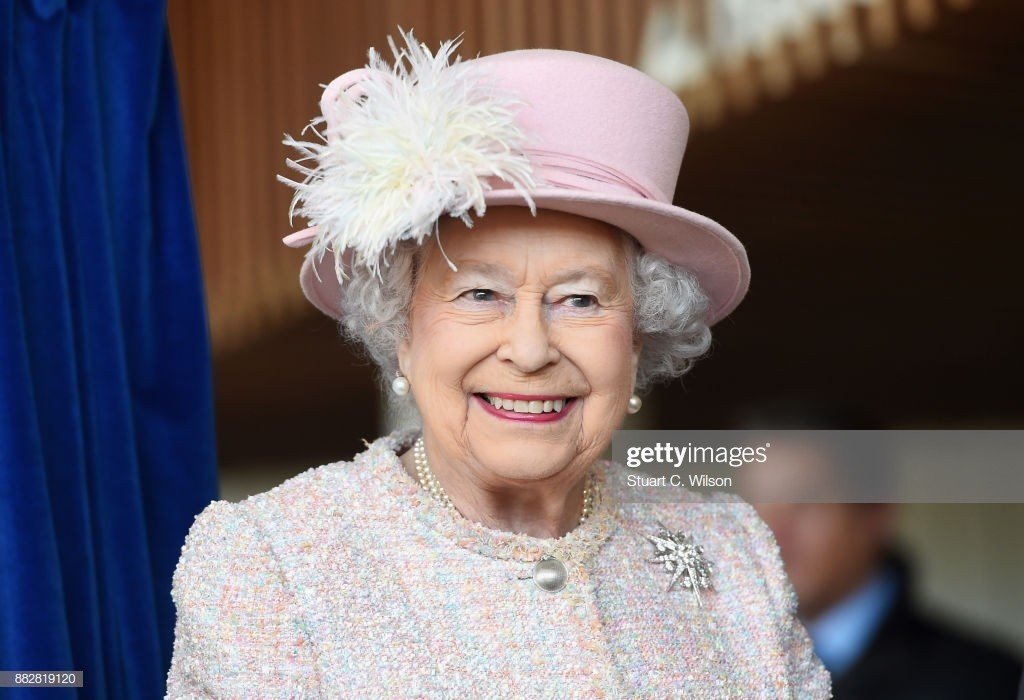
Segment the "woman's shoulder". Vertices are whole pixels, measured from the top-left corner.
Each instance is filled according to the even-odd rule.
[[[215,558],[228,559],[237,555],[244,558],[255,549],[263,548],[274,540],[291,537],[305,539],[316,536],[313,531],[330,516],[351,521],[361,517],[360,510],[369,508],[371,499],[365,497],[375,478],[374,471],[402,439],[404,434],[396,432],[372,441],[364,441],[364,449],[349,459],[321,464],[289,478],[269,489],[236,502],[217,500],[210,503],[195,517],[183,544],[179,568],[188,568],[190,564]]]
[[[287,520],[298,520],[309,512],[322,513],[329,508],[352,512],[365,502],[367,489],[380,480],[380,471],[387,461],[395,459],[395,449],[406,441],[406,431],[396,431],[370,441],[363,438],[363,449],[349,458],[313,466],[264,491],[249,496],[233,504],[212,502],[210,507],[220,511],[220,517],[229,517],[225,511],[236,510],[239,516],[258,516],[265,511],[271,510],[287,516]]]
[[[293,595],[276,565],[272,550],[253,531],[238,504],[214,500],[195,518],[173,575],[171,594],[176,610],[173,656],[166,678],[167,698],[202,697],[253,697],[256,688],[263,697],[312,697],[319,685],[319,673],[301,621],[293,606]]]

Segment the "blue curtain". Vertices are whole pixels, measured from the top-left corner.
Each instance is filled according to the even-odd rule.
[[[0,0],[0,381],[0,670],[84,670],[84,688],[77,690],[0,690],[2,697],[161,698],[172,653],[174,614],[169,585],[181,546],[196,513],[217,496],[209,344],[202,283],[164,0]]]

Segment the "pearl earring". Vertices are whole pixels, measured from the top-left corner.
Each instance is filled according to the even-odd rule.
[[[408,394],[410,387],[408,379],[402,376],[400,372],[396,372],[396,376],[392,381],[391,386],[392,390],[396,395],[403,396]]]
[[[640,410],[642,406],[642,402],[639,396],[635,394],[630,397],[627,406],[627,412],[631,414],[635,414]]]

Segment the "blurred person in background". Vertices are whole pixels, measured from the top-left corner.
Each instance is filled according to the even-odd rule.
[[[922,612],[914,601],[914,581],[909,559],[895,544],[896,505],[888,503],[785,502],[783,498],[754,505],[776,536],[785,565],[799,601],[799,612],[814,642],[816,652],[832,675],[835,700],[927,700],[1015,699],[1022,674],[1021,661],[1005,651],[981,641]],[[736,426],[742,429],[813,430],[879,430],[883,427],[863,410],[821,399],[797,398],[768,401],[745,408]],[[799,494],[797,483],[821,485],[839,463],[820,445],[787,445],[775,435],[772,446],[783,448],[783,476],[773,471],[774,488],[782,477],[789,485],[789,494]]]

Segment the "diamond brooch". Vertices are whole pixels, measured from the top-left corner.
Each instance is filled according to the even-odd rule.
[[[672,575],[667,591],[671,591],[677,581],[681,581],[683,587],[692,591],[699,607],[703,606],[700,591],[713,589],[710,577],[713,566],[704,556],[703,547],[694,543],[692,537],[680,531],[673,533],[659,521],[660,530],[654,535],[644,535],[647,539],[653,543],[656,549],[656,555],[647,562],[662,564]]]

